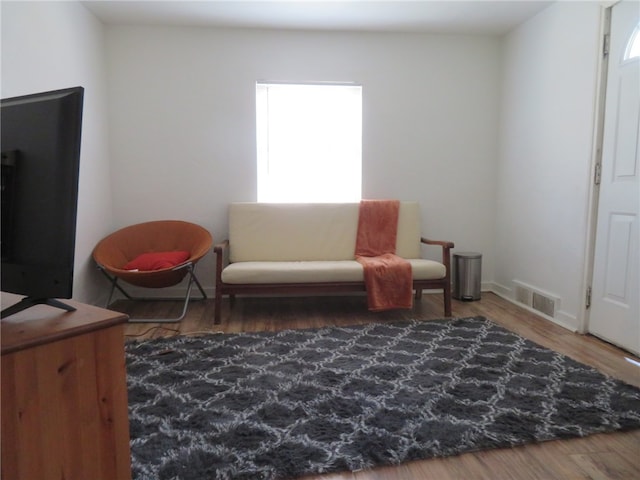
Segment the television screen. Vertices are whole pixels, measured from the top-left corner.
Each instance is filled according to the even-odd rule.
[[[84,89],[80,87],[40,93],[1,100],[1,200],[1,290],[25,296],[24,302],[15,308],[2,310],[2,318],[37,303],[45,303],[69,309],[54,298],[71,298],[72,294],[82,117]]]

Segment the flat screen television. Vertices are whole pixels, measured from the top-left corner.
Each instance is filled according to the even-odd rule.
[[[24,295],[22,301],[1,311],[1,319],[37,304],[46,304],[67,310],[74,310],[72,306],[58,300],[72,298],[80,151],[84,89],[79,87],[64,89],[4,99],[0,100],[1,164],[1,291]]]

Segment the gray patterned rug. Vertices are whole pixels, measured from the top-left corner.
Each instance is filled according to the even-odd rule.
[[[145,479],[285,479],[315,473],[355,470],[482,449],[503,447],[609,431],[640,428],[640,390],[533,343],[480,317],[454,320],[400,322],[349,327],[172,338],[130,343],[126,345],[133,479]]]

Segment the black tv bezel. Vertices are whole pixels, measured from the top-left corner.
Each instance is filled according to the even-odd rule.
[[[20,305],[2,310],[2,318],[35,304],[43,303],[70,310],[74,308],[53,299],[57,298],[70,299],[73,293],[76,229],[84,96],[84,87],[73,87],[7,98],[0,100],[3,170],[12,162],[16,177],[24,176],[15,186],[14,196],[15,205],[11,206],[9,222],[14,221],[12,226],[3,219],[1,281],[0,288],[4,291],[25,296]],[[3,202],[8,201],[3,187]],[[7,224],[12,229],[8,232],[4,231]],[[35,208],[39,201],[42,208]],[[52,154],[43,154],[46,149]]]

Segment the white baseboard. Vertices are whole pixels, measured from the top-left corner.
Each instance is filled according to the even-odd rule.
[[[551,317],[540,312],[523,303],[516,301],[513,289],[494,282],[488,282],[487,285],[491,287],[488,290],[513,304],[530,312],[541,318],[549,321],[570,331],[574,332],[578,332],[577,321],[577,317],[573,316],[562,310],[558,310],[555,317]]]

